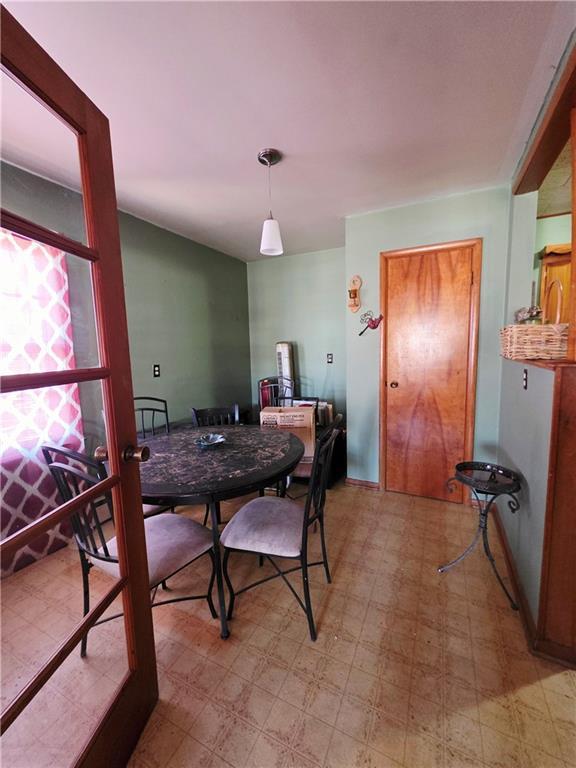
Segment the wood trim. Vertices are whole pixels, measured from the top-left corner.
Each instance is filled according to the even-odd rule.
[[[121,579],[114,585],[74,630],[60,645],[50,658],[1,714],[0,721],[0,733],[3,734],[47,682],[120,593],[126,584],[126,579]]]
[[[378,491],[381,490],[380,484],[376,482],[369,481],[345,477],[345,486],[355,487],[359,487],[374,491]]]
[[[511,581],[513,593],[519,608],[519,612],[529,649],[533,649],[536,637],[536,626],[520,579],[517,571],[515,563],[504,526],[502,522],[497,502],[492,505],[492,516],[504,555],[509,576]]]
[[[522,194],[538,190],[552,166],[570,138],[570,111],[576,104],[576,48],[573,48],[540,123],[533,138],[529,139],[530,145],[513,180],[513,194]]]
[[[67,384],[103,380],[108,378],[112,373],[108,367],[87,368],[25,374],[18,374],[2,376],[0,382],[0,393],[7,393],[33,389],[54,387]]]
[[[540,261],[544,259],[548,260],[552,258],[552,257],[563,258],[570,255],[572,250],[571,242],[566,244],[551,244],[546,246],[539,252],[538,257]]]
[[[387,388],[384,384],[387,378],[386,363],[386,335],[385,330],[388,326],[387,285],[387,277],[386,260],[389,259],[464,248],[472,248],[472,264],[473,280],[470,298],[470,317],[465,421],[466,423],[464,441],[465,455],[462,460],[472,460],[474,440],[477,366],[477,353],[479,326],[481,273],[482,267],[482,237],[464,240],[391,251],[380,252],[380,305],[384,320],[381,324],[380,387],[379,405],[380,409],[379,430],[379,488],[386,489],[386,422]]]
[[[5,228],[25,238],[33,240],[90,261],[97,261],[99,257],[98,251],[89,247],[79,242],[34,223],[5,209],[0,209],[0,225]]]
[[[576,570],[574,563],[576,548],[576,530],[574,526],[574,499],[576,495],[576,365],[558,369],[555,374],[553,401],[553,416],[550,446],[548,488],[544,535],[537,638],[539,643],[551,643],[556,647],[564,648],[564,657],[576,662]]]
[[[569,296],[568,315],[569,329],[567,358],[571,360],[576,360],[576,247],[573,247],[571,259],[570,291]],[[572,227],[571,233],[572,239],[572,245],[576,244],[576,106],[571,110],[570,119],[570,129],[572,153]]]
[[[480,303],[480,293],[482,270],[482,239],[477,238],[472,247],[472,264],[473,280],[470,298],[469,339],[468,352],[468,360],[465,426],[465,454],[464,461],[472,460],[474,452],[475,417],[476,409],[476,394],[478,346]]]
[[[542,219],[551,218],[559,216],[567,215],[571,215],[571,210],[567,210],[567,211],[549,214],[541,214],[536,216],[537,220]]]
[[[120,478],[116,475],[112,475],[84,491],[74,498],[27,525],[0,542],[0,557],[3,564],[12,555],[31,541],[57,525],[89,502],[97,499],[114,488],[119,484]]]
[[[418,246],[402,249],[397,249],[390,251],[382,251],[380,254],[381,257],[390,258],[398,258],[429,253],[433,253],[441,251],[447,251],[462,248],[473,247],[478,244],[482,246],[482,238],[472,238],[470,239],[453,241],[428,245]]]

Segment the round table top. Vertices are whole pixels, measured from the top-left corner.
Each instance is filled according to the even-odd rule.
[[[144,503],[201,503],[232,498],[261,488],[280,479],[290,473],[300,461],[304,453],[304,445],[300,439],[288,431],[268,427],[236,425],[209,428],[179,427],[168,433],[146,439],[145,443],[150,449],[151,455],[148,461],[140,465],[142,496]],[[194,442],[208,431],[224,435],[226,442],[203,449]]]
[[[480,462],[470,461],[457,464],[455,470],[455,476],[461,482],[483,493],[490,495],[495,495],[515,493],[521,489],[521,478],[517,473],[503,466],[486,462]]]

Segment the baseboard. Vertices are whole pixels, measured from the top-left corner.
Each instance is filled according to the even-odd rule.
[[[492,516],[504,554],[508,572],[512,583],[512,590],[519,608],[519,612],[529,649],[533,652],[535,651],[536,636],[537,636],[535,623],[532,617],[528,602],[518,574],[513,556],[510,548],[505,529],[502,522],[497,505],[495,502],[491,507]]]
[[[345,477],[345,485],[365,488],[369,490],[376,491],[380,491],[380,483],[362,480]]]

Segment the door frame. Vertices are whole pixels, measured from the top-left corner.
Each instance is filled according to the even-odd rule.
[[[4,710],[0,720],[2,729],[8,728],[77,646],[116,596],[122,594],[128,668],[123,681],[103,711],[98,724],[75,759],[75,766],[125,766],[158,697],[158,688],[144,527],[138,466],[124,459],[124,451],[130,445],[136,445],[136,432],[118,220],[108,119],[90,100],[4,7],[0,5],[1,21],[1,61],[3,70],[76,134],[80,160],[87,246],[8,212],[2,210],[1,225],[20,235],[58,248],[86,260],[90,264],[100,359],[100,367],[4,376],[1,392],[12,392],[76,382],[101,381],[110,466],[109,478],[29,524],[0,543],[0,556],[8,556],[43,531],[66,519],[90,500],[107,491],[112,493],[121,578],[64,640],[43,666]]]
[[[468,358],[465,415],[464,455],[462,461],[472,460],[473,455],[475,419],[478,337],[480,305],[480,293],[482,258],[482,237],[380,252],[380,303],[383,319],[381,332],[379,398],[380,412],[379,443],[380,447],[379,470],[379,486],[381,490],[386,490],[387,427],[386,420],[387,394],[387,359],[386,336],[388,325],[387,278],[387,264],[389,259],[426,254],[460,248],[472,248],[472,278],[469,323]]]

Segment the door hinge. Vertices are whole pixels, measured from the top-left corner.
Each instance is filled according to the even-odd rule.
[[[474,285],[474,273],[472,270],[471,275],[471,280],[470,284],[471,286]]]

